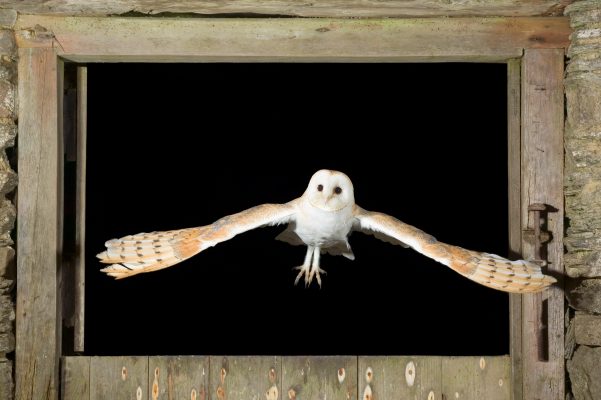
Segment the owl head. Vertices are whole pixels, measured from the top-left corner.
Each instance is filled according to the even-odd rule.
[[[342,172],[324,169],[316,172],[312,177],[305,193],[305,195],[311,205],[325,211],[338,211],[346,207],[354,205],[354,192],[353,185],[349,177]]]

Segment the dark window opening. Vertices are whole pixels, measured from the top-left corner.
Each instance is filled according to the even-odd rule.
[[[88,121],[86,251],[86,353],[92,355],[171,354],[412,354],[460,355],[505,354],[509,352],[508,295],[480,286],[418,253],[355,232],[350,239],[356,261],[324,255],[321,266],[327,271],[322,288],[292,285],[297,272],[291,269],[302,263],[306,250],[273,240],[284,227],[271,227],[248,232],[168,269],[116,281],[99,272],[101,265],[95,258],[106,240],[128,234],[206,225],[221,217],[266,202],[286,202],[302,195],[311,175],[321,167],[345,171],[354,182],[356,203],[367,209],[385,212],[422,229],[444,242],[507,256],[507,148],[506,65],[500,64],[94,64],[88,66]]]

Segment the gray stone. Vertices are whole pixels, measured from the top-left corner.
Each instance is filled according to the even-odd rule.
[[[573,319],[575,339],[577,344],[593,346],[601,346],[601,316],[581,313],[577,313]]]
[[[10,233],[13,229],[16,217],[16,210],[13,204],[7,199],[2,199],[4,200],[0,200],[0,247],[5,246],[9,246],[14,243],[10,237]]]
[[[571,382],[572,390],[575,400],[594,400],[601,399],[601,368],[598,367],[601,365],[601,347],[594,348],[585,346],[579,346],[575,352],[573,358],[567,362],[567,367]]]
[[[570,306],[574,309],[591,313],[601,314],[601,279],[566,280],[566,281],[566,295]]]
[[[572,126],[591,125],[597,125],[601,124],[601,102],[598,100],[601,93],[601,80],[597,81],[592,79],[582,80],[577,81],[566,79],[566,99],[568,106],[568,111],[566,123],[569,130]]]
[[[0,354],[13,352],[15,349],[15,337],[13,333],[14,332],[3,332],[5,333],[0,333]]]
[[[14,33],[12,30],[0,30],[0,54],[5,55],[13,56],[16,52],[16,47]]]
[[[12,377],[12,370],[13,368],[11,360],[4,359],[0,358],[0,400],[14,400],[14,385]]]
[[[3,57],[0,54],[0,80],[5,80],[15,84],[17,83],[17,63],[13,60],[9,58]]]
[[[17,132],[17,125],[13,123],[6,123],[4,124],[0,123],[0,150],[4,150],[8,147],[13,147],[15,143],[15,140]]]
[[[16,10],[10,9],[0,9],[0,27],[3,28],[7,29],[11,29],[14,27],[18,15]]]
[[[16,115],[15,112],[16,96],[16,92],[15,87],[12,83],[8,81],[4,81],[0,80],[0,118],[9,118],[14,119]]]
[[[591,278],[601,277],[601,251],[592,252],[586,251],[584,252],[570,253],[564,258],[567,275],[574,278],[579,277]]]
[[[0,333],[5,333],[13,331],[13,324],[15,317],[14,305],[10,296],[6,295],[0,295]]]
[[[13,248],[7,246],[5,247],[0,247],[0,277],[3,277],[12,279],[16,278],[16,267],[14,262],[14,258],[15,252]]]
[[[14,288],[16,281],[16,279],[9,279],[0,277],[0,296],[2,295],[6,295],[11,294]]]

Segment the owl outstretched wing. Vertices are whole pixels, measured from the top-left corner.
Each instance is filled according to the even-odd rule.
[[[285,224],[295,220],[297,200],[284,204],[263,204],[229,216],[224,217],[209,225],[200,227],[161,232],[141,233],[107,241],[105,245],[107,250],[97,255],[101,262],[111,265],[101,270],[111,276],[120,279],[142,273],[154,271],[169,267],[193,256],[206,249],[224,241],[231,239],[237,235],[262,226]]]
[[[468,250],[460,247],[439,242],[432,236],[411,225],[406,224],[391,216],[381,213],[368,211],[356,206],[355,211],[355,230],[371,234],[376,233],[376,237],[381,238],[381,234],[407,245],[417,251],[449,267],[460,274],[478,283],[491,288],[512,293],[525,293],[541,291],[556,281],[554,278],[543,274],[539,265],[525,260],[511,261],[497,255]]]

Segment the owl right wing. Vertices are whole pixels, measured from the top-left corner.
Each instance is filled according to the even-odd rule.
[[[102,263],[112,264],[101,270],[111,276],[120,279],[142,273],[154,271],[169,267],[193,256],[204,250],[217,244],[231,239],[237,235],[262,226],[283,224],[295,221],[297,208],[297,200],[284,204],[263,204],[229,216],[224,217],[209,225],[200,227],[169,231],[136,234],[110,240],[105,243],[107,250],[97,255]]]
[[[389,215],[381,213],[368,211],[356,206],[354,212],[356,221],[355,230],[371,234],[388,242],[405,245],[447,266],[467,278],[485,286],[506,292],[519,293],[540,292],[555,282],[555,278],[543,274],[539,265],[525,260],[511,261],[494,254],[484,253],[470,250],[437,241],[434,237],[413,226],[404,223]]]

